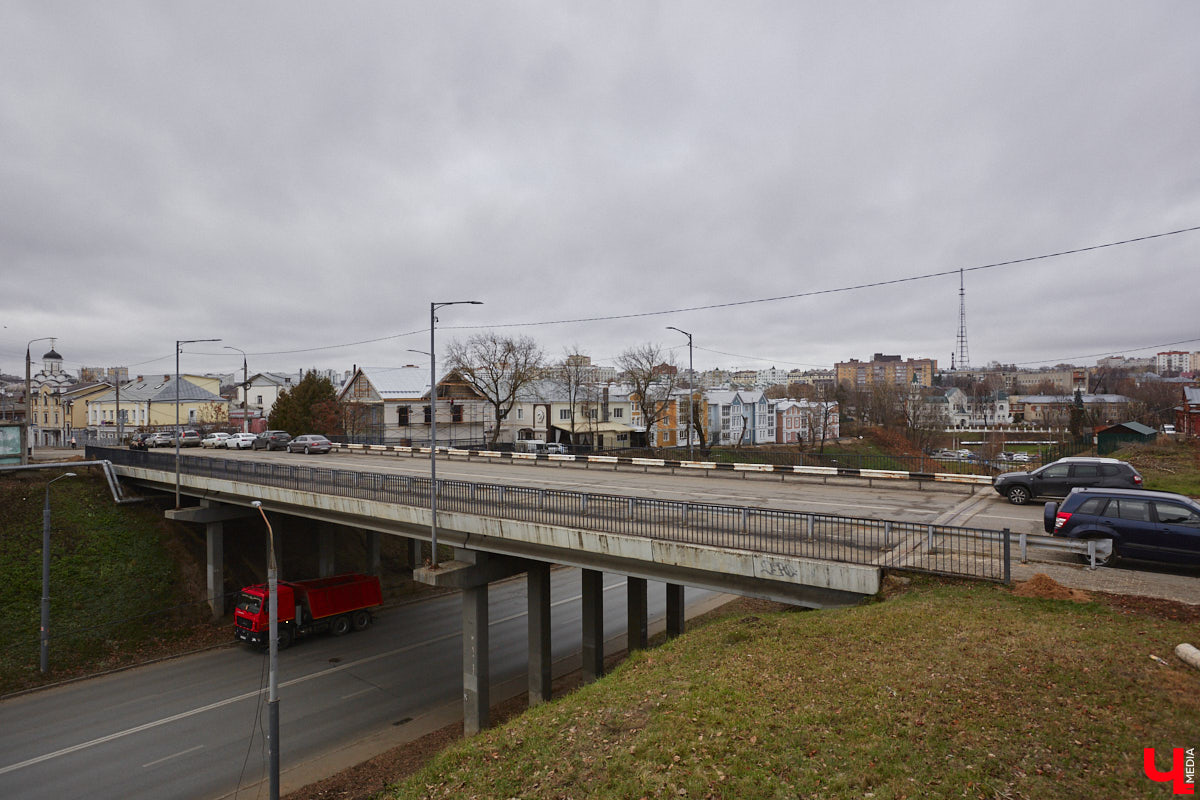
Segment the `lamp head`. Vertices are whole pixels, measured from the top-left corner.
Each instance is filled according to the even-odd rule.
[[[255,500],[251,502],[251,506],[257,508],[261,508],[262,504],[261,501]]]

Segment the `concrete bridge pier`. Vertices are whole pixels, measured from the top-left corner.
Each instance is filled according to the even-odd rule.
[[[197,506],[165,511],[166,519],[205,525],[206,537],[206,581],[207,597],[213,620],[218,620],[225,615],[223,547],[223,521],[251,516],[252,510],[245,507],[221,503],[202,498]]]
[[[549,566],[514,557],[498,556],[478,551],[456,549],[452,561],[441,563],[437,568],[423,567],[414,570],[414,580],[440,587],[461,589],[463,599],[462,611],[464,734],[470,736],[487,727],[490,721],[490,678],[488,622],[488,586],[490,582],[525,572],[539,573],[544,566],[544,576],[532,580],[544,580],[546,587],[544,608],[540,602],[538,614],[548,627],[549,615]],[[543,635],[539,634],[538,640],[546,642],[545,655],[538,658],[538,680],[542,680],[541,658],[549,658],[549,627]],[[534,658],[530,657],[531,685],[533,685]],[[548,693],[548,663],[545,684]]]
[[[582,569],[582,576],[582,675],[585,682],[594,681],[603,675],[604,660],[603,601],[603,574],[600,570]]]
[[[527,579],[528,636],[529,647],[528,694],[531,707],[550,700],[552,691],[551,622],[550,618],[551,602],[550,564],[531,560],[528,564]]]

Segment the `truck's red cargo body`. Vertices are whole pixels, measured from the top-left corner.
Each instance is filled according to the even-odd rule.
[[[355,572],[331,577],[292,582],[280,581],[277,586],[277,604],[280,647],[286,647],[292,640],[327,630],[337,635],[367,627],[371,621],[370,609],[382,605],[382,592],[378,577]],[[269,633],[268,588],[265,583],[242,588],[235,606],[235,634],[237,638],[255,644],[267,644]]]

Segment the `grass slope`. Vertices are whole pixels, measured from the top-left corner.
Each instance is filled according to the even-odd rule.
[[[194,620],[199,610],[180,587],[178,567],[167,546],[160,510],[149,506],[119,506],[113,502],[104,478],[93,468],[79,469],[79,476],[58,481],[51,488],[50,679],[61,678],[86,665],[94,671],[116,654],[127,654],[153,638],[172,635],[179,619],[162,614],[144,615],[185,604],[183,610]],[[42,681],[38,674],[43,516],[46,482],[59,473],[11,473],[0,479],[0,651],[0,694]]]
[[[388,789],[388,798],[628,798],[651,797],[774,798],[1003,798],[1162,797],[1165,789],[1142,776],[1142,748],[1195,747],[1200,713],[1200,675],[1173,659],[1172,648],[1197,634],[1194,624],[1119,613],[1103,604],[1019,598],[993,585],[960,586],[918,581],[908,592],[887,601],[843,610],[774,613],[725,618],[656,649],[636,654],[605,679],[446,750],[422,771]],[[1152,653],[1168,660],[1168,667],[1148,658]]]

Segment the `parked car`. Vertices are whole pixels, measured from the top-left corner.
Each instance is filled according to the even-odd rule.
[[[201,446],[205,448],[225,448],[225,442],[231,435],[224,432],[215,432],[209,434],[202,439]]]
[[[1179,565],[1200,565],[1200,503],[1182,495],[1156,491],[1101,488],[1076,488],[1061,502],[1047,502],[1044,511],[1044,529],[1053,535],[1077,539],[1112,539],[1112,555],[1096,563],[1110,564],[1120,556]]]
[[[287,444],[292,438],[290,434],[285,431],[279,430],[270,430],[260,433],[254,441],[252,449],[280,450],[285,449]]]
[[[148,440],[154,435],[150,433],[135,433],[130,437],[129,444],[129,448],[132,450],[147,450],[148,446]]]
[[[302,452],[306,454],[313,453],[321,454],[325,453],[329,453],[333,445],[325,436],[319,435],[305,434],[292,439],[286,443],[286,449],[289,453],[296,452]]]
[[[166,431],[166,432],[161,431],[151,434],[146,441],[148,447],[156,447],[173,446],[175,441],[173,432]]]
[[[202,445],[202,438],[199,432],[194,430],[184,430],[180,432],[180,447],[197,447]]]
[[[1007,497],[1010,502],[1016,505],[1025,505],[1032,497],[1064,497],[1074,488],[1096,487],[1137,489],[1142,487],[1143,479],[1136,469],[1126,462],[1111,458],[1083,457],[1066,457],[1032,471],[1002,473],[993,478],[993,486],[996,492]]]
[[[222,446],[229,450],[252,449],[258,436],[252,433],[236,433],[228,437]]]

